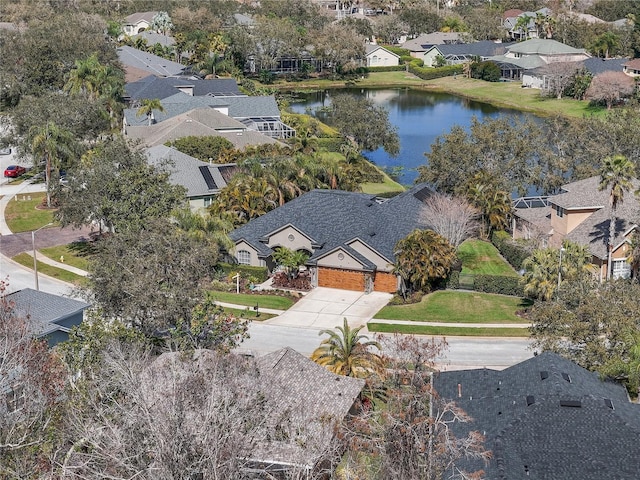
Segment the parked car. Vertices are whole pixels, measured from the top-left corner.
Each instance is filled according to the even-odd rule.
[[[5,169],[4,173],[4,177],[13,178],[19,177],[19,176],[23,175],[26,171],[25,167],[23,167],[19,165],[10,165]]]
[[[11,148],[4,148],[0,149],[0,155],[10,155],[12,151]]]

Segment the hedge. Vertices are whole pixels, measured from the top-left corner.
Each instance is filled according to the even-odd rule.
[[[368,72],[382,72],[399,71],[403,71],[407,68],[406,67],[405,65],[396,65],[392,66],[373,66],[367,67]]]
[[[424,68],[418,67],[413,64],[409,64],[409,71],[420,78],[424,80],[429,80],[463,73],[463,65],[453,65],[435,68]]]
[[[524,296],[524,290],[519,277],[491,275],[474,275],[474,290],[479,292],[508,295],[521,297]]]
[[[460,272],[458,271],[452,271],[449,276],[448,280],[447,281],[447,288],[452,289],[459,289],[460,287]]]
[[[406,56],[410,56],[410,51],[407,49],[399,47],[388,45],[383,45],[383,48],[401,57]]]
[[[508,263],[512,265],[517,270],[521,270],[523,261],[531,255],[531,250],[524,245],[520,244],[512,239],[508,233],[504,231],[495,231],[491,237],[491,241]]]
[[[221,263],[217,266],[225,275],[234,275],[238,272],[243,277],[254,277],[257,283],[264,283],[268,278],[268,271],[267,267],[263,267],[235,264]]]

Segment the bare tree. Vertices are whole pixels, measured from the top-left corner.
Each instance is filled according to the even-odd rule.
[[[561,99],[564,92],[567,87],[573,80],[575,73],[583,67],[583,63],[569,62],[553,62],[542,67],[541,70],[545,78],[544,91],[558,99]]]
[[[12,302],[3,296],[8,282],[1,280],[0,285],[0,478],[42,478],[50,471],[52,450],[57,436],[57,422],[60,417],[57,411],[62,407],[61,396],[65,382],[65,374],[63,366],[57,357],[48,347],[46,341],[34,339],[34,329],[38,327],[30,323],[29,318],[21,318],[15,314]]]
[[[421,213],[421,221],[431,229],[448,240],[450,244],[456,248],[466,239],[474,235],[478,230],[480,225],[478,221],[480,214],[479,210],[474,207],[465,199],[461,197],[435,193],[427,201]]]
[[[622,72],[604,72],[594,77],[586,93],[586,98],[598,101],[604,101],[608,110],[622,98],[630,96],[634,91],[635,87],[635,83],[633,79]]]

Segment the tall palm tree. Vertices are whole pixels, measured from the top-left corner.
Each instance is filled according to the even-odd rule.
[[[31,153],[36,164],[43,160],[45,161],[45,176],[47,195],[47,206],[51,208],[51,172],[52,168],[59,168],[64,160],[69,160],[73,157],[75,141],[71,132],[65,129],[59,127],[53,122],[49,122],[44,126],[39,127],[33,126],[29,133],[31,148]]]
[[[633,186],[632,181],[635,177],[635,168],[633,162],[623,155],[618,154],[613,156],[605,158],[600,170],[600,179],[599,190],[609,190],[610,221],[608,239],[608,252],[607,279],[610,279],[612,275],[612,258],[613,244],[615,237],[615,231],[616,213],[618,206],[623,203],[625,192],[629,191]]]
[[[85,93],[89,98],[96,99],[99,95],[97,81],[98,71],[103,67],[100,63],[96,54],[93,54],[83,60],[76,60],[74,68],[70,70],[67,81],[64,86],[64,90],[74,94]]]
[[[206,213],[193,212],[190,208],[185,208],[174,212],[173,216],[179,229],[187,233],[191,236],[220,250],[231,251],[234,246],[234,242],[228,237],[228,233],[233,229],[233,225],[229,222],[219,217]]]
[[[311,355],[311,359],[336,374],[360,378],[366,378],[374,374],[383,374],[383,362],[381,357],[370,349],[382,350],[378,342],[369,340],[366,336],[358,334],[363,326],[351,329],[346,318],[344,318],[342,327],[337,326],[336,330],[324,329],[318,335],[329,335]]]
[[[164,113],[165,110],[160,100],[156,98],[157,99],[144,99],[141,101],[141,105],[136,112],[136,116],[141,116],[146,115],[148,120],[148,124],[150,127],[153,123],[154,119],[153,111],[157,110]]]

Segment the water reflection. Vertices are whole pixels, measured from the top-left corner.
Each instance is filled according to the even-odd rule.
[[[528,114],[508,109],[499,108],[491,105],[444,93],[421,91],[406,89],[375,89],[347,88],[336,90],[328,90],[296,95],[291,102],[291,110],[297,113],[309,113],[324,121],[327,117],[316,109],[329,106],[333,94],[338,93],[347,93],[364,96],[387,109],[391,123],[396,126],[400,139],[400,152],[397,158],[391,157],[382,149],[364,153],[367,158],[382,167],[403,167],[403,173],[400,178],[402,184],[412,184],[417,177],[417,167],[426,163],[427,159],[424,155],[438,136],[449,132],[455,124],[468,128],[474,115],[480,119],[502,115],[510,115],[520,118]]]

